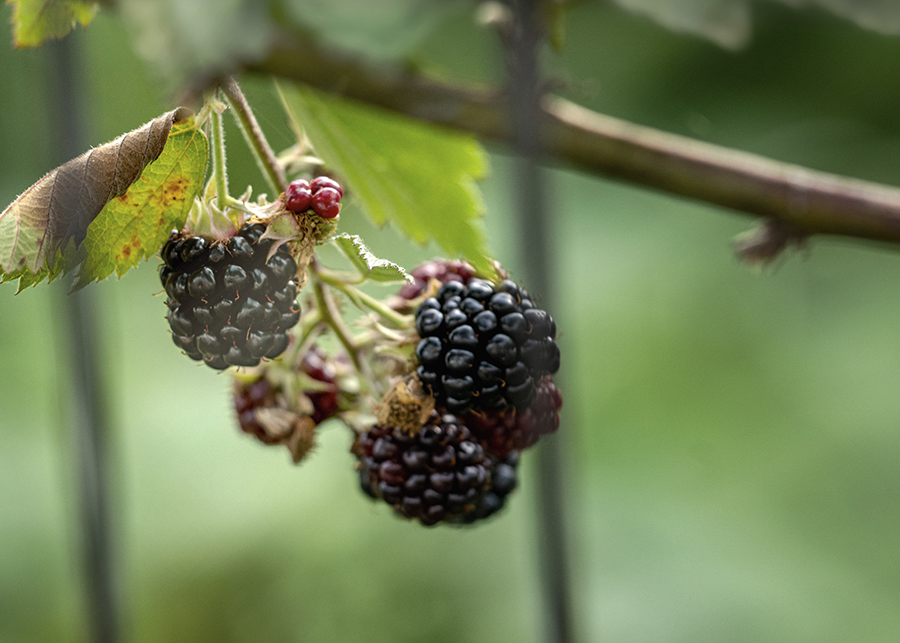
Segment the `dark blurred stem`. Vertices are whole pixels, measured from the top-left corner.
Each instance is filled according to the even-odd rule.
[[[258,162],[260,168],[274,193],[273,198],[286,190],[287,186],[284,174],[270,145],[264,135],[244,95],[234,78],[230,77],[221,82],[220,87],[232,108],[239,125]]]
[[[69,295],[63,295],[63,320],[69,352],[72,405],[67,417],[77,440],[81,535],[84,558],[84,580],[91,640],[97,643],[116,643],[119,639],[119,604],[112,548],[112,530],[109,512],[109,489],[105,439],[109,433],[108,421],[104,411],[103,394],[98,363],[98,322],[95,312],[93,290],[87,289]],[[86,148],[82,117],[83,111],[78,42],[78,34],[73,34],[65,39],[47,44],[50,54],[49,94],[53,97],[51,112],[60,163],[74,158]]]
[[[514,12],[515,24],[507,44],[509,71],[512,79],[510,101],[515,146],[517,153],[514,198],[517,204],[523,278],[529,290],[540,297],[541,308],[551,311],[555,309],[555,285],[554,264],[550,256],[553,240],[546,189],[549,182],[548,175],[539,165],[541,150],[538,53],[540,44],[536,21],[537,2],[533,0],[513,0],[511,4]],[[537,509],[542,587],[545,605],[546,639],[549,643],[567,643],[572,640],[572,629],[565,501],[562,483],[563,455],[559,435],[544,439],[537,451],[538,480],[537,485]]]

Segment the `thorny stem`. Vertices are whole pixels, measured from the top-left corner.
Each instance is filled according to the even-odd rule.
[[[220,210],[224,210],[227,204],[228,194],[228,188],[225,158],[225,147],[223,121],[221,115],[215,108],[210,110],[210,131],[212,140],[213,156],[213,166],[217,197],[217,205]]]
[[[222,82],[220,86],[233,110],[239,125],[255,157],[260,168],[268,182],[275,197],[286,190],[287,183],[276,156],[264,135],[245,97],[233,77],[229,77]]]
[[[401,329],[407,329],[411,326],[410,321],[410,317],[396,312],[378,300],[364,292],[321,271],[318,275],[320,280],[339,290],[344,293],[355,303],[364,305],[379,315],[396,328]]]

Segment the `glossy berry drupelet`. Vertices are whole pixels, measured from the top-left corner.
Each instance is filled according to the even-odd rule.
[[[327,219],[332,219],[339,216],[341,195],[336,189],[329,187],[325,187],[314,193],[312,197],[311,208],[321,217]]]
[[[452,518],[451,522],[455,524],[470,524],[488,518],[502,509],[505,505],[507,498],[518,485],[517,468],[519,461],[519,454],[514,451],[501,458],[491,455],[491,482],[486,492],[471,510],[459,516]]]
[[[471,279],[466,283],[450,280],[439,289],[435,297],[428,298],[419,305],[415,317],[416,329],[420,337],[416,350],[418,378],[433,395],[438,405],[456,414],[470,410],[506,412],[511,407],[523,412],[535,399],[536,383],[542,376],[554,373],[559,369],[560,353],[555,341],[556,329],[554,321],[545,311],[535,308],[527,293],[508,279],[496,285],[480,279]]]
[[[232,366],[255,366],[264,358],[276,358],[288,347],[288,330],[299,321],[300,309],[296,301],[298,285],[294,278],[298,266],[284,245],[269,258],[272,241],[261,238],[265,231],[264,224],[244,225],[233,238],[215,240],[202,236],[185,236],[174,231],[160,253],[165,263],[160,270],[160,279],[167,293],[168,319],[174,342],[192,358],[219,370]]]
[[[478,511],[491,487],[493,462],[469,430],[452,415],[440,415],[434,411],[427,423],[412,436],[391,427],[374,427],[358,436],[351,449],[359,461],[360,484],[364,492],[391,505],[397,513],[428,526],[460,519],[468,513]]]
[[[554,384],[551,376],[547,375],[541,378],[536,385],[535,400],[523,412],[512,409],[505,412],[487,411],[466,414],[460,417],[476,437],[481,440],[489,454],[501,457],[531,447],[543,436],[557,431],[560,423],[559,412],[562,406],[562,395]]]
[[[312,191],[308,182],[304,180],[296,180],[290,183],[285,193],[286,199],[285,207],[294,212],[304,212],[309,209],[312,199]]]

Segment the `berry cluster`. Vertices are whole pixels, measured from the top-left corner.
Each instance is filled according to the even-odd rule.
[[[202,360],[210,367],[220,370],[232,366],[255,366],[264,358],[276,358],[287,348],[289,341],[287,331],[299,321],[300,308],[295,299],[299,288],[294,278],[298,266],[284,245],[269,258],[272,240],[261,239],[266,227],[261,224],[243,225],[235,236],[221,240],[173,232],[161,252],[164,264],[160,269],[160,279],[167,293],[168,319],[174,342],[194,360]]]
[[[289,450],[295,463],[300,462],[314,445],[317,425],[339,414],[344,404],[355,402],[354,396],[342,390],[341,381],[347,366],[340,355],[332,359],[316,345],[312,345],[289,370],[285,364],[272,363],[246,374],[236,374],[233,399],[238,422],[240,429],[268,445],[283,445]]]
[[[527,293],[508,279],[496,285],[480,279],[469,279],[467,283],[449,281],[440,288],[435,296],[425,300],[416,310],[415,325],[420,338],[416,350],[418,377],[434,396],[439,406],[458,414],[470,410],[503,412],[512,407],[519,411],[527,409],[535,399],[535,382],[545,375],[555,373],[559,367],[559,349],[555,342],[556,326],[550,315],[534,306]]]
[[[562,396],[554,384],[551,375],[543,376],[537,383],[535,399],[528,408],[520,412],[514,410],[507,412],[488,411],[466,414],[464,418],[469,428],[476,437],[483,442],[487,451],[496,456],[504,456],[532,447],[542,436],[555,432],[559,427],[559,411],[562,406]]]
[[[391,427],[376,426],[358,436],[351,449],[359,460],[360,486],[369,496],[387,502],[400,514],[429,526],[442,522],[470,522],[486,517],[501,508],[505,497],[516,485],[515,462],[496,460],[485,454],[483,447],[456,417],[432,412],[428,421],[412,436]]]
[[[340,202],[343,196],[343,190],[337,182],[328,177],[321,176],[314,179],[311,183],[301,179],[292,181],[285,192],[285,207],[292,212],[305,212],[311,208],[319,216],[326,219],[332,219],[338,216],[341,207]]]
[[[284,441],[284,431],[271,416],[270,410],[277,409],[291,410],[294,406],[285,397],[284,388],[270,379],[264,370],[260,375],[248,381],[237,380],[234,395],[235,410],[241,430],[256,437],[265,444],[277,444]],[[323,351],[317,346],[313,345],[302,358],[299,370],[322,386],[312,390],[305,390],[300,393],[310,402],[304,410],[304,416],[309,417],[316,426],[338,413],[338,389],[336,369],[327,359]]]

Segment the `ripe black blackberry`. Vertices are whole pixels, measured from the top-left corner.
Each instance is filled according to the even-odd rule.
[[[234,237],[214,240],[204,236],[173,233],[160,252],[165,264],[160,269],[160,279],[167,293],[168,319],[174,342],[194,360],[202,360],[212,368],[220,370],[232,366],[255,366],[264,358],[276,358],[288,347],[288,330],[299,321],[300,307],[295,300],[299,287],[294,278],[298,266],[284,244],[269,258],[272,240],[261,238],[265,231],[264,224],[243,225]]]
[[[418,432],[411,435],[390,427],[376,426],[358,435],[351,449],[359,460],[360,483],[363,491],[373,498],[383,500],[392,506],[397,513],[428,526],[458,520],[473,512],[490,513],[484,499],[491,489],[493,464],[471,432],[453,416],[434,413]]]
[[[455,524],[470,524],[488,518],[502,509],[505,505],[507,497],[517,487],[518,481],[516,470],[519,462],[519,453],[514,451],[501,458],[491,455],[491,483],[479,502],[469,511],[452,519],[451,522]]]
[[[467,284],[456,281],[445,283],[436,294],[419,305],[415,317],[416,330],[421,338],[416,349],[418,377],[435,398],[438,406],[458,414],[470,410],[503,412],[512,407],[523,412],[535,400],[535,384],[542,376],[555,373],[559,369],[560,352],[555,342],[556,324],[546,311],[535,308],[527,292],[508,279],[496,285],[480,279],[470,279]]]
[[[481,440],[487,452],[493,456],[504,457],[508,455],[532,447],[542,436],[555,432],[559,427],[559,411],[562,406],[562,396],[554,384],[550,375],[541,378],[536,385],[536,393],[534,401],[522,412],[512,409],[506,412],[488,411],[466,414],[461,418],[476,437]]]

